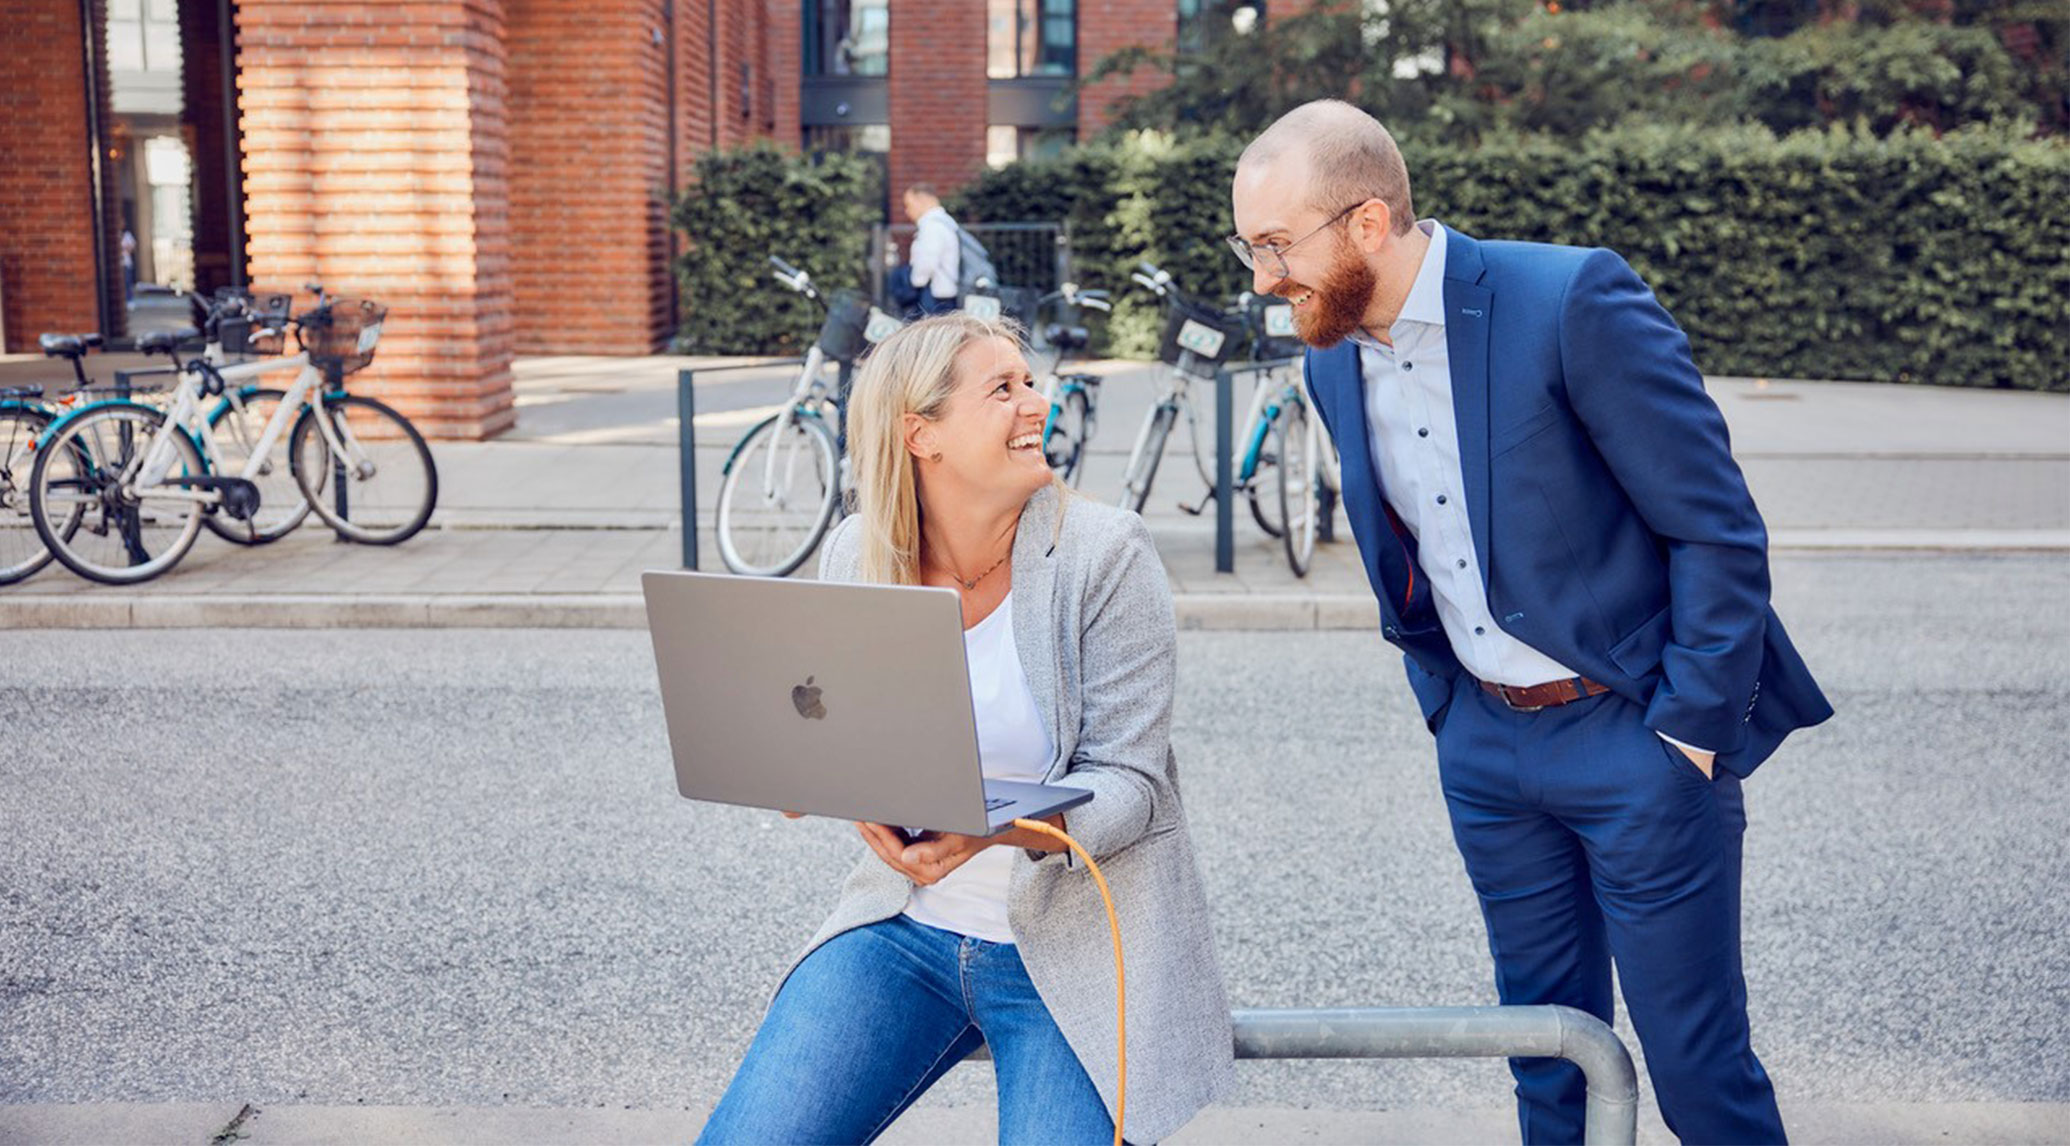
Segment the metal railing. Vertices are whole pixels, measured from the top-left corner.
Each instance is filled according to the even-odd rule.
[[[1241,1010],[1232,1013],[1237,1059],[1485,1057],[1558,1057],[1579,1066],[1587,1084],[1583,1141],[1591,1146],[1629,1146],[1636,1141],[1637,1075],[1631,1056],[1611,1028],[1590,1014],[1563,1006],[1498,1006],[1492,1007]]]
[[[1242,1060],[1502,1057],[1555,1057],[1572,1062],[1582,1071],[1587,1085],[1583,1142],[1590,1146],[1631,1146],[1635,1143],[1638,1098],[1636,1069],[1626,1047],[1606,1024],[1587,1013],[1563,1006],[1496,1006],[1490,1007],[1405,1008],[1247,1009],[1232,1012],[1235,1058]],[[989,1052],[981,1046],[972,1058],[989,1058]]]
[[[1072,278],[1069,236],[1062,223],[970,223],[964,228],[984,246],[1000,278],[996,285],[1024,288],[1043,294],[1053,291]],[[878,224],[873,226],[869,254],[868,289],[875,305],[886,306],[885,283],[888,270],[902,262],[914,228],[913,224]]]

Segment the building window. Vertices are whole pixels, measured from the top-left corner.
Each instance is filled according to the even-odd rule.
[[[1231,34],[1247,34],[1263,20],[1265,12],[1265,0],[1177,0],[1177,48],[1181,55],[1199,53]]]
[[[1009,79],[1034,76],[1070,76],[1076,73],[1076,0],[988,0],[987,63],[989,79]]]
[[[889,0],[804,0],[803,43],[803,74],[810,76],[884,76],[888,74],[889,38]]]
[[[1035,127],[1008,125],[992,125],[987,128],[986,162],[989,167],[1000,168],[1019,160],[1053,158],[1075,143],[1076,131],[1069,127]]]

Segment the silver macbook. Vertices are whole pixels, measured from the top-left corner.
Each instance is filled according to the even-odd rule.
[[[1059,786],[985,780],[981,770],[958,600],[953,590],[648,571],[642,583],[678,788],[688,798],[980,836],[1004,831],[1014,818],[1048,816],[1091,799],[1089,791]]]

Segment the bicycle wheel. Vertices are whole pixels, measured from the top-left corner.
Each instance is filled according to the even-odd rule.
[[[47,412],[28,406],[0,407],[0,585],[11,584],[31,576],[48,564],[52,557],[34,527],[28,496],[35,456],[33,443],[53,419]],[[76,517],[68,525],[76,525]]]
[[[1151,409],[1127,465],[1121,503],[1129,509],[1140,514],[1147,501],[1169,434],[1177,416],[1177,407],[1168,401]]]
[[[790,575],[811,555],[829,528],[839,497],[835,438],[821,418],[790,411],[766,419],[750,430],[727,463],[718,494],[716,533],[722,561],[736,574],[778,577]]]
[[[1297,577],[1305,577],[1310,567],[1318,526],[1318,443],[1313,424],[1304,403],[1289,402],[1282,409],[1275,425],[1274,439],[1278,449],[1277,483],[1284,527],[1283,540],[1290,567]]]
[[[166,437],[166,454],[150,457],[154,435],[165,421],[160,410],[137,405],[111,403],[59,420],[48,445],[39,451],[30,480],[29,499],[33,522],[41,541],[60,562],[80,575],[107,584],[132,584],[153,578],[177,565],[199,534],[205,506],[173,483],[180,477],[207,475],[200,453],[186,433],[176,429]],[[136,487],[150,462],[164,464],[163,478],[140,492]]]
[[[332,393],[321,398],[321,414],[315,405],[305,406],[290,434],[288,462],[301,494],[319,517],[343,538],[366,544],[395,545],[412,537],[426,525],[435,507],[438,490],[437,472],[429,448],[414,426],[394,409],[372,398]],[[325,419],[344,454],[335,457],[317,417]]]
[[[1083,390],[1073,389],[1063,393],[1059,406],[1046,429],[1044,444],[1045,455],[1051,468],[1068,484],[1076,486],[1083,469],[1090,417],[1087,395]]]
[[[256,546],[280,539],[298,527],[310,513],[310,505],[285,458],[287,452],[284,434],[249,476],[261,495],[259,505],[252,518],[240,521],[222,512],[205,514],[203,523],[217,535],[237,544]],[[278,389],[248,389],[225,397],[208,417],[213,443],[220,455],[214,459],[219,474],[241,477],[265,429],[286,395]]]

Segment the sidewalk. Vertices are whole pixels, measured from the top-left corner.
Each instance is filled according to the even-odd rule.
[[[233,1141],[244,1146],[351,1146],[372,1141],[401,1146],[558,1146],[565,1143],[680,1143],[690,1141],[705,1121],[703,1110],[562,1109],[518,1106],[450,1107],[248,1105],[233,1102],[213,1104],[0,1105],[0,1141],[56,1146],[97,1146],[112,1142],[196,1145]],[[1785,1103],[1784,1112],[1793,1141],[1806,1144],[2015,1144],[2070,1143],[2070,1108],[2059,1103]],[[1205,1146],[1244,1142],[1301,1143],[1435,1143],[1516,1141],[1513,1109],[1351,1111],[1210,1107],[1169,1141],[1174,1146]],[[942,1143],[988,1143],[996,1140],[995,1112],[988,1107],[921,1107],[908,1112],[879,1139],[888,1146],[935,1146]],[[1655,1116],[1640,1122],[1638,1141],[1645,1146],[1675,1142]]]
[[[242,550],[205,533],[173,573],[139,587],[88,584],[57,565],[0,593],[0,627],[415,626],[643,627],[638,574],[681,565],[675,372],[743,360],[565,357],[522,359],[517,365],[518,429],[489,443],[434,443],[442,494],[430,529],[393,550],[341,544],[314,521],[277,545]],[[1769,525],[1775,551],[2040,549],[2070,551],[2070,396],[1861,384],[1715,379],[1710,385],[1732,427],[1736,451]],[[1215,574],[1213,513],[1191,518],[1176,507],[1202,493],[1183,427],[1168,448],[1146,516],[1167,566],[1182,627],[1257,629],[1371,628],[1378,615],[1340,512],[1337,544],[1319,545],[1307,579],[1292,576],[1281,548],[1236,507],[1236,573]],[[697,386],[701,568],[721,570],[708,525],[721,467],[739,435],[781,402],[791,382],[785,371],[765,369],[717,375]],[[1137,423],[1152,397],[1153,371],[1139,363],[1101,363],[1100,425],[1082,488],[1093,496],[1111,497]]]

